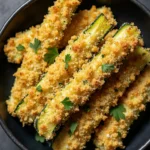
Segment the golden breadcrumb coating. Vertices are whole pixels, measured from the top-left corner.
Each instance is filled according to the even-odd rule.
[[[112,23],[112,24],[116,24],[116,22],[115,22],[113,14],[110,8],[109,7],[105,7],[105,6],[101,8],[98,8],[97,10],[96,6],[91,6],[93,7],[89,10],[83,10],[76,14],[73,18],[71,23],[68,27],[64,33],[64,38],[61,40],[60,45],[59,47],[62,48],[66,46],[68,42],[74,34],[75,35],[79,35],[79,33],[81,33],[85,28],[86,27],[92,23],[96,18],[99,14],[103,13],[107,19],[108,19],[113,22]]]
[[[59,91],[62,87],[63,86],[68,83],[69,79],[73,76],[74,72],[79,71],[77,70],[81,69],[82,65],[87,63],[90,59],[95,54],[99,51],[99,46],[97,46],[101,41],[105,35],[112,27],[111,23],[113,22],[108,20],[107,20],[105,16],[104,15],[100,15],[96,20],[95,24],[90,25],[90,26],[77,37],[78,36],[73,36],[65,50],[61,52],[61,53],[56,59],[55,63],[47,68],[47,72],[45,76],[40,82],[38,86],[40,85],[42,89],[41,93],[36,90],[36,87],[33,87],[29,90],[28,95],[23,101],[24,101],[17,109],[16,113],[20,120],[23,124],[32,123],[37,115],[41,112],[44,106],[48,99],[52,99],[57,91]],[[68,69],[65,69],[65,56],[69,54],[71,58],[69,62],[69,64]],[[115,20],[114,23],[116,24]]]
[[[101,52],[92,59],[92,61],[84,65],[80,71],[75,73],[73,79],[60,91],[56,93],[55,97],[51,100],[49,100],[45,108],[37,119],[35,123],[35,126],[37,130],[40,135],[45,137],[48,140],[53,138],[55,134],[55,130],[59,128],[59,127],[70,115],[72,113],[79,110],[79,106],[83,105],[88,100],[90,95],[98,88],[101,88],[104,83],[106,78],[110,77],[113,72],[117,72],[118,71],[118,67],[121,63],[124,58],[130,53],[134,51],[134,49],[139,43],[139,38],[140,32],[137,28],[137,27],[127,24],[126,24],[119,30],[119,34],[112,38],[109,38],[106,42],[101,49]],[[64,104],[63,103],[65,99],[69,99],[69,100],[73,106],[71,108],[67,109],[66,109]],[[104,66],[105,65],[109,65],[113,66],[113,69],[108,70],[110,71],[105,71]],[[86,83],[88,84],[84,84],[84,81],[88,82]]]
[[[40,25],[36,25],[38,26],[33,26],[27,30],[23,32],[16,33],[15,37],[10,38],[7,42],[7,43],[4,47],[4,51],[6,55],[7,56],[8,62],[19,64],[21,63],[25,53],[26,53],[26,49],[28,48],[29,44],[35,37],[35,35],[37,35],[38,30],[40,27]],[[20,43],[25,48],[23,51],[19,51],[18,52],[17,47]]]
[[[121,119],[120,121],[116,121],[113,117],[109,117],[105,122],[103,126],[99,126],[99,128],[97,128],[94,140],[94,142],[97,148],[97,150],[115,150],[117,147],[124,148],[122,141],[127,135],[131,125],[135,119],[136,120],[139,116],[139,114],[140,112],[145,110],[146,104],[148,102],[150,102],[150,67],[146,67],[144,71],[133,84],[128,90],[125,95],[121,98],[119,104],[125,105],[124,106],[126,110],[125,115],[125,119]]]
[[[22,32],[17,33],[15,37],[9,39],[7,43],[4,47],[4,51],[8,58],[8,61],[12,63],[17,63],[17,64],[21,63],[22,60],[24,56],[29,49],[28,50],[29,42],[30,44],[33,40],[33,39],[38,37],[38,39],[40,39],[42,41],[46,40],[45,45],[47,47],[51,46],[55,46],[54,42],[60,42],[61,38],[58,37],[59,33],[62,37],[63,33],[60,32],[61,29],[65,30],[67,25],[71,22],[69,21],[68,23],[68,17],[72,16],[74,14],[72,14],[76,9],[76,8],[80,3],[81,0],[71,0],[73,1],[66,0],[60,1],[62,0],[57,0],[54,6],[48,8],[48,14],[44,16],[44,19],[42,24],[35,27],[31,27],[29,30]],[[22,51],[18,51],[16,47],[20,44],[23,45],[25,48],[26,49]],[[48,38],[53,38],[53,42],[51,39],[49,42]],[[57,37],[54,40],[53,36]],[[54,30],[57,29],[58,31]],[[57,46],[59,45],[58,43]]]
[[[44,61],[44,56],[48,51],[47,49],[50,47],[56,47],[58,46],[60,41],[63,37],[64,30],[66,29],[68,24],[71,22],[71,18],[78,5],[80,4],[80,0],[57,0],[53,6],[49,8],[49,14],[45,16],[44,20],[42,24],[39,29],[38,33],[35,37],[39,40],[41,41],[41,45],[37,53],[35,53],[31,47],[29,47],[25,50],[28,51],[25,53],[23,61],[21,66],[14,75],[16,77],[14,85],[11,91],[11,95],[9,100],[7,100],[8,108],[9,113],[13,114],[16,107],[23,97],[26,96],[28,90],[31,86],[35,86],[40,79],[40,77],[46,70],[47,65],[48,67],[48,63]],[[31,43],[34,43],[34,39],[33,42]]]
[[[60,45],[57,46],[60,48],[64,48],[68,43],[68,42],[71,38],[71,36],[76,35],[78,35],[82,31],[95,20],[96,17],[101,13],[105,14],[105,16],[109,19],[111,19],[112,17],[112,21],[114,21],[113,19],[113,15],[110,9],[111,8],[105,7],[105,6],[99,9],[96,8],[96,6],[91,6],[93,7],[89,10],[85,10],[81,11],[75,15],[73,16],[71,24],[68,26],[64,33],[64,38],[61,40]],[[9,62],[19,64],[21,63],[24,57],[24,55],[29,44],[35,37],[38,33],[39,31],[40,25],[35,26],[37,27],[31,27],[30,29],[23,32],[16,33],[16,36],[12,38],[10,38],[4,48],[5,54],[7,55],[8,59]],[[26,48],[22,51],[19,51],[15,48],[20,44],[22,45]],[[43,21],[42,25],[46,23],[47,25],[47,21]]]
[[[140,48],[135,50],[135,52],[131,54],[123,64],[123,65],[120,70],[119,73],[112,75],[112,77],[108,79],[105,84],[102,88],[101,90],[97,90],[90,98],[90,101],[86,104],[82,110],[72,115],[68,122],[65,125],[61,130],[61,132],[57,136],[53,144],[53,149],[56,150],[81,150],[85,148],[85,144],[89,141],[94,130],[99,124],[101,121],[106,119],[106,114],[108,114],[111,106],[116,105],[116,104],[118,100],[123,94],[124,93],[126,88],[134,81],[136,76],[139,75],[140,71],[143,69],[146,64],[150,62],[150,53],[148,52],[143,48]],[[70,127],[73,122],[77,122],[77,127],[74,133],[70,136],[69,131],[70,131]]]

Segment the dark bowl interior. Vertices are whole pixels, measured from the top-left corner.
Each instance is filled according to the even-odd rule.
[[[13,140],[18,145],[23,149],[35,150],[49,150],[50,148],[47,143],[43,144],[36,142],[34,137],[35,133],[33,127],[28,127],[22,128],[21,123],[16,118],[12,118],[7,112],[6,108],[5,101],[8,97],[10,95],[10,91],[13,84],[14,80],[13,74],[19,66],[12,64],[8,63],[6,58],[3,52],[3,47],[9,37],[14,36],[16,32],[25,30],[32,25],[36,25],[42,21],[44,14],[46,14],[48,6],[52,5],[54,1],[46,0],[43,1],[39,0],[33,0],[28,2],[18,11],[13,16],[5,25],[1,32],[0,39],[0,69],[1,67],[0,74],[0,110],[1,122],[2,126],[7,133]],[[146,47],[150,47],[150,41],[149,43],[150,35],[150,17],[148,13],[129,0],[113,0],[112,4],[110,5],[118,22],[118,26],[125,22],[133,22],[141,29],[144,39]],[[142,112],[138,120],[133,124],[127,137],[124,141],[127,150],[136,150],[143,146],[150,138],[150,104],[148,104],[146,112]],[[85,9],[91,8],[92,4],[96,4],[98,6],[102,6],[94,0],[90,1],[84,0],[82,4],[79,9]],[[87,150],[91,150],[95,147],[90,143],[88,143]]]

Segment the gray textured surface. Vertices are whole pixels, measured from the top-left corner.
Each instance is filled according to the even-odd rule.
[[[2,26],[13,12],[20,6],[25,2],[28,0],[0,0],[0,29]]]
[[[28,0],[0,0],[0,29],[6,21],[13,12],[20,6],[25,2]],[[0,150],[19,150],[7,136],[4,132],[2,128],[0,126]],[[140,1],[146,5],[150,10],[150,0],[138,0]]]
[[[21,150],[14,145],[14,144],[7,136],[4,132],[2,128],[0,126],[0,144],[1,142],[0,146],[0,150]]]
[[[6,21],[15,10],[25,2],[28,0],[0,0],[0,29]],[[0,150],[21,150],[15,146],[15,145],[8,137],[4,132],[2,128],[0,126]]]

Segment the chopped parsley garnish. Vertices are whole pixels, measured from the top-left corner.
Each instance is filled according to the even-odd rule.
[[[83,107],[83,109],[85,112],[89,112],[90,110],[90,106],[85,104]]]
[[[52,145],[52,141],[47,141],[48,146],[51,147]]]
[[[85,85],[89,82],[86,80],[84,80],[83,83]]]
[[[125,119],[124,111],[125,113],[126,111],[126,110],[124,106],[125,105],[120,104],[122,105],[119,105],[115,107],[110,110],[110,115],[114,117],[116,120],[116,121],[120,121],[121,119]]]
[[[103,64],[102,67],[102,71],[105,72],[110,72],[114,70],[114,68],[115,70],[114,65],[110,64]]]
[[[35,138],[36,141],[39,142],[44,143],[45,142],[45,138],[41,136],[40,137],[38,133],[36,133]]]
[[[36,89],[38,92],[42,92],[42,88],[40,84],[39,87],[38,85]]]
[[[48,52],[44,55],[44,61],[48,63],[49,64],[53,64],[55,60],[55,58],[59,55],[58,50],[57,48],[48,48]]]
[[[102,54],[102,58],[106,57],[104,56],[106,55]]]
[[[32,48],[36,54],[37,52],[41,46],[41,41],[35,38],[34,41],[34,43],[30,43],[30,48]]]
[[[20,44],[16,47],[18,51],[22,51],[26,48],[22,45]]]
[[[72,122],[74,123],[71,123],[69,132],[70,136],[74,133],[78,125],[78,123],[76,122]]]
[[[73,108],[73,104],[67,96],[61,103],[64,105],[65,109],[65,110],[69,110]]]
[[[68,69],[69,65],[69,63],[71,60],[71,55],[69,54],[68,53],[65,57],[65,62],[64,60],[65,64],[65,69]]]

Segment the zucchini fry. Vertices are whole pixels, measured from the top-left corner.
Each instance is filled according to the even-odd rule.
[[[123,65],[119,71],[119,73],[115,74],[110,78],[108,80],[102,88],[101,90],[97,90],[91,97],[89,102],[78,112],[74,114],[73,115],[65,125],[62,129],[58,136],[56,138],[53,144],[53,149],[56,150],[81,150],[85,148],[85,144],[89,141],[94,130],[99,124],[102,120],[105,120],[106,116],[109,112],[110,107],[116,104],[119,98],[122,96],[126,89],[135,79],[135,78],[145,66],[146,64],[150,62],[150,53],[143,48],[142,49],[141,47],[136,49],[134,53],[131,54],[123,64]],[[71,125],[72,123],[76,123],[77,127],[70,137],[70,133]]]
[[[70,40],[73,35],[79,35],[85,28],[86,27],[92,23],[100,13],[103,13],[109,19],[113,18],[112,12],[111,12],[110,8],[105,7],[105,6],[99,9],[98,10],[95,6],[91,6],[93,7],[89,10],[85,10],[81,11],[80,12],[73,16],[71,23],[67,28],[64,33],[64,37],[61,41],[59,46],[57,47],[62,48],[63,48],[67,45],[69,40]],[[40,25],[35,26],[37,27],[32,27],[29,29],[23,32],[20,32],[15,35],[15,37],[9,39],[7,43],[4,48],[5,54],[7,55],[8,59],[9,62],[19,64],[21,63],[23,59],[26,52],[26,50],[29,44],[35,37],[38,33],[38,31],[40,27]],[[20,44],[25,47],[24,48],[21,52],[16,49],[18,45],[20,45]],[[47,18],[49,19],[47,16],[42,24],[42,25],[46,23],[47,23]],[[51,8],[47,9],[50,10],[50,9]],[[49,10],[49,12],[48,15],[50,12]]]
[[[97,148],[97,150],[115,150],[117,147],[124,148],[122,141],[127,135],[131,125],[135,119],[136,120],[139,116],[139,114],[140,112],[145,110],[146,104],[148,102],[150,102],[150,67],[146,67],[142,73],[138,78],[132,85],[122,98],[120,100],[119,104],[123,106],[125,106],[124,107],[126,111],[124,113],[124,119],[121,119],[117,121],[114,117],[111,116],[105,121],[103,126],[99,126],[96,130],[94,141],[95,144]]]
[[[6,57],[7,55],[8,62],[13,63],[20,64],[22,62],[25,52],[26,54],[26,49],[27,49],[29,44],[35,37],[36,34],[37,36],[38,30],[40,27],[40,25],[36,25],[38,26],[33,26],[27,30],[23,32],[20,32],[16,33],[15,37],[10,38],[7,42],[8,43],[4,46],[4,50]],[[23,49],[19,50],[17,50],[17,47],[20,45],[24,46],[23,47]]]
[[[49,66],[48,71],[43,79],[39,82],[37,86],[30,89],[27,97],[23,99],[23,103],[22,101],[17,107],[15,111],[20,120],[23,124],[32,123],[37,115],[41,112],[48,99],[52,99],[53,98],[55,93],[61,89],[69,81],[70,77],[72,77],[74,73],[80,69],[81,69],[82,65],[88,62],[92,56],[96,54],[99,50],[99,45],[98,47],[99,42],[103,42],[103,40],[102,40],[105,36],[112,28],[116,23],[114,19],[114,22],[112,26],[112,21],[106,19],[106,18],[102,13],[93,23],[78,36],[74,36],[69,42],[69,44],[63,52],[56,58],[56,62],[53,65]],[[42,92],[37,91],[37,87],[41,87],[42,91]],[[69,62],[66,62],[66,58],[67,60],[69,56]]]
[[[82,69],[78,72],[74,74],[74,78],[70,81],[70,83],[65,86],[61,91],[57,92],[55,97],[51,100],[49,100],[45,108],[41,113],[39,117],[35,120],[35,127],[37,131],[40,135],[44,137],[48,140],[53,138],[55,134],[55,132],[63,122],[65,122],[70,115],[72,113],[79,110],[79,106],[83,105],[88,100],[90,95],[98,88],[101,88],[104,83],[105,83],[105,79],[111,76],[111,74],[118,71],[118,66],[121,65],[122,61],[129,53],[134,51],[135,47],[140,44],[139,43],[140,31],[134,26],[130,24],[124,24],[118,31],[113,38],[109,38],[106,42],[101,49],[101,52],[92,59],[88,64],[84,65]]]
[[[113,22],[114,22],[114,17],[112,12],[110,8],[108,7],[104,7],[106,6],[97,9],[95,6],[91,6],[93,7],[89,10],[85,10],[81,11],[73,17],[71,24],[70,24],[64,33],[64,37],[60,43],[59,47],[62,48],[66,46],[68,42],[74,34],[75,35],[79,35],[85,28],[86,27],[92,23],[96,18],[99,14],[104,14],[107,19]]]
[[[41,75],[45,72],[48,65],[47,61],[45,61],[45,55],[49,52],[48,49],[51,48],[56,47],[58,46],[60,41],[63,37],[64,30],[66,29],[68,24],[71,22],[71,18],[78,5],[80,4],[80,0],[57,0],[54,5],[49,10],[51,13],[46,16],[44,20],[44,22],[39,29],[38,34],[37,34],[35,39],[34,40],[27,49],[21,66],[14,75],[16,77],[14,85],[12,89],[10,98],[11,99],[7,100],[8,108],[9,113],[13,114],[16,107],[21,100],[21,99],[25,97],[29,88],[36,85],[40,79]]]

